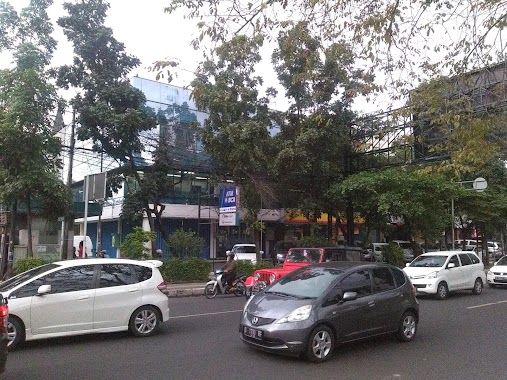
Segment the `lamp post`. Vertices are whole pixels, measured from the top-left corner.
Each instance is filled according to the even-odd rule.
[[[459,184],[472,183],[473,183],[473,190],[477,191],[478,192],[483,192],[486,190],[487,186],[487,182],[484,178],[480,177],[479,177],[472,181],[462,181],[458,182]],[[455,248],[455,237],[454,228],[455,224],[454,207],[454,198],[451,198],[451,224],[452,246],[452,250],[456,249]]]

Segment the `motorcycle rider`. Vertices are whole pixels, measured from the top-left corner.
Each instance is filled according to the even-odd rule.
[[[230,251],[228,252],[227,253],[227,260],[223,268],[225,276],[225,284],[227,288],[230,288],[236,276],[236,272],[237,266],[236,260],[234,260],[234,252]]]

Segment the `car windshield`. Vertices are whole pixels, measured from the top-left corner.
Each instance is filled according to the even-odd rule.
[[[304,249],[292,249],[288,252],[286,260],[287,262],[312,263],[318,263],[320,259],[321,251],[320,249],[310,249],[306,248]]]
[[[502,257],[500,260],[499,259],[496,265],[507,265],[507,256]]]
[[[10,290],[22,283],[35,277],[46,272],[58,267],[58,265],[54,264],[47,264],[42,266],[31,269],[7,280],[1,283],[0,284],[0,292],[5,292]]]
[[[322,295],[329,287],[343,272],[342,270],[333,268],[311,267],[305,267],[287,274],[268,288],[265,293],[298,298],[316,298]]]
[[[434,255],[422,256],[419,256],[411,262],[410,267],[442,267],[445,263],[447,259],[448,256],[439,255],[432,256]]]
[[[256,253],[256,249],[255,246],[238,246],[234,248],[234,249],[236,253]]]

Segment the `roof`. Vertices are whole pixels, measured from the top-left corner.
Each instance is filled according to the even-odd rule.
[[[447,256],[451,254],[461,253],[465,253],[465,254],[469,253],[473,253],[472,251],[454,250],[451,250],[447,251],[435,251],[429,252],[419,255],[420,256]]]

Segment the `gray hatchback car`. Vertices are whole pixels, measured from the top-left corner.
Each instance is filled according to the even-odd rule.
[[[262,350],[303,356],[310,361],[323,362],[329,358],[337,344],[389,333],[396,335],[398,339],[404,342],[411,341],[415,338],[419,319],[419,307],[412,284],[403,271],[396,267],[381,263],[347,262],[329,262],[304,267],[287,274],[261,292],[250,297],[244,307],[239,330],[241,339],[247,344]]]

